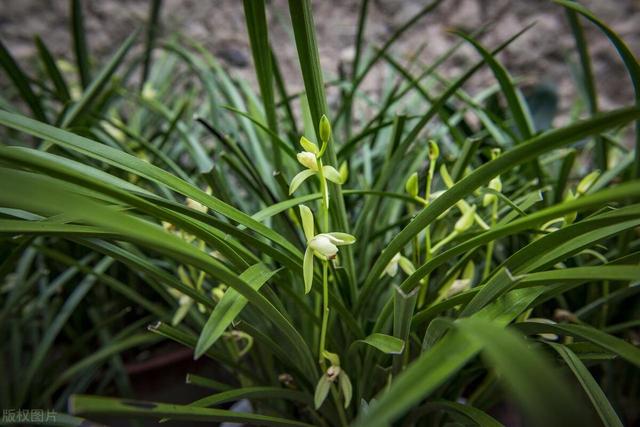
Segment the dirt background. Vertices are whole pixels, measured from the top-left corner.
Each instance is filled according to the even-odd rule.
[[[471,31],[486,23],[492,26],[481,40],[485,46],[492,47],[533,21],[535,26],[514,43],[500,58],[515,76],[524,79],[525,85],[546,84],[556,88],[560,96],[561,111],[568,112],[575,97],[575,79],[569,64],[576,62],[574,43],[563,9],[547,0],[444,0],[434,12],[422,19],[399,40],[391,52],[397,58],[405,61],[417,50],[424,46],[419,58],[426,65],[458,40],[449,30],[456,29]],[[206,44],[231,70],[233,76],[247,78],[255,83],[241,0],[164,0],[161,14],[163,38],[182,32]],[[19,61],[29,70],[34,54],[32,36],[39,33],[54,53],[72,60],[69,26],[69,2],[62,0],[0,0],[0,37]],[[97,58],[105,57],[117,48],[127,35],[146,22],[150,2],[146,0],[85,0],[84,5],[90,51]],[[358,1],[323,0],[313,2],[321,59],[327,81],[336,76],[340,62],[347,62],[352,57],[359,5]],[[592,25],[585,22],[602,110],[629,103],[633,97],[629,78],[611,43]],[[370,0],[365,40],[372,46],[381,46],[394,31],[426,4],[428,0]],[[286,0],[269,0],[268,17],[272,42],[275,47],[290,91],[301,89],[301,82]],[[583,0],[582,2],[621,35],[636,55],[640,54],[640,0]],[[442,67],[444,74],[454,76],[477,57],[471,46],[465,46]],[[387,75],[384,67],[377,67],[362,87],[369,92],[377,91]],[[487,69],[469,83],[468,88],[472,93],[494,81]]]

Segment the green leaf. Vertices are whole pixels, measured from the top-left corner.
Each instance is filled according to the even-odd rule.
[[[474,297],[465,307],[463,311],[460,313],[460,317],[467,317],[477,312],[485,306],[510,290],[518,281],[518,279],[513,277],[508,269],[502,268],[498,272],[493,275]]]
[[[399,288],[395,286],[393,300],[393,335],[402,341],[404,346],[409,346],[409,336],[411,329],[412,318],[418,296],[418,288],[407,294]],[[393,364],[393,372],[397,375],[403,367],[403,363],[406,358],[402,357],[394,357]]]
[[[194,407],[186,405],[179,405],[135,400],[79,395],[75,395],[70,398],[69,405],[69,410],[72,414],[85,415],[120,415],[135,418],[165,418],[170,417],[174,420],[218,422],[247,423],[253,425],[276,426],[309,426],[309,424],[287,419],[256,414],[243,413],[226,410]]]
[[[393,256],[397,253],[413,238],[440,215],[461,199],[486,183],[492,178],[543,153],[581,139],[585,137],[628,122],[640,117],[640,108],[631,107],[599,115],[592,118],[561,129],[550,131],[525,142],[506,152],[494,160],[483,165],[465,177],[431,203],[428,207],[423,210],[399,233],[391,241],[375,262],[368,274],[359,303],[363,304],[370,293],[368,292]],[[412,277],[416,276],[424,268],[420,267]]]
[[[39,99],[33,91],[29,78],[19,66],[11,54],[2,42],[0,40],[0,64],[16,87],[21,97],[29,107],[35,118],[46,123],[47,119]]]
[[[396,337],[383,334],[379,333],[375,333],[370,335],[364,339],[358,341],[358,342],[367,344],[386,354],[393,354],[395,355],[402,354],[405,344],[404,340]]]
[[[49,50],[46,45],[39,36],[35,36],[34,41],[38,54],[46,71],[54,86],[57,95],[60,100],[65,103],[71,100],[68,86],[62,74]]]
[[[553,343],[548,343],[563,359],[567,365],[572,371],[580,383],[599,415],[603,423],[607,427],[622,427],[623,425],[608,399],[600,387],[587,368],[571,349],[565,346]]]
[[[330,116],[324,90],[324,85],[317,44],[310,0],[289,0],[289,8],[305,91],[316,135],[320,135],[318,128],[322,115]],[[330,194],[336,209],[331,209],[330,213],[335,222],[336,227],[345,232],[349,233],[349,224],[346,212],[345,204],[340,186],[334,184],[329,186]],[[344,252],[343,261],[349,277],[349,292],[352,299],[356,298],[355,269],[353,255],[348,247]],[[326,154],[328,158],[328,164],[333,165],[338,164],[334,143],[330,142],[327,145]]]
[[[70,4],[71,20],[71,27],[73,39],[74,51],[80,79],[82,86],[85,88],[89,86],[91,80],[88,48],[86,40],[87,31],[85,30],[83,13],[81,0],[71,0]]]
[[[568,335],[584,339],[618,355],[638,367],[640,367],[640,349],[625,341],[601,331],[593,327],[585,325],[555,324],[547,324],[532,322],[517,323],[518,328],[527,334],[548,333],[552,333],[562,335]]]
[[[255,67],[256,74],[269,127],[276,136],[278,132],[278,121],[276,111],[274,91],[273,82],[274,84],[273,70],[267,22],[265,8],[265,0],[245,0],[243,2],[247,28]],[[282,170],[282,159],[277,139],[272,137],[272,148],[275,170]]]
[[[583,6],[576,2],[564,0],[553,0],[557,3],[570,10],[572,10],[580,14],[590,21],[595,25],[607,36],[618,52],[629,74],[632,83],[634,87],[636,106],[640,107],[640,63],[634,54],[621,37]],[[635,148],[634,171],[633,176],[637,178],[640,177],[640,120],[637,120],[635,131]]]
[[[190,198],[227,217],[253,230],[286,248],[292,254],[296,254],[301,262],[302,255],[298,249],[277,233],[235,208],[226,204],[196,187],[159,168],[132,156],[84,137],[47,125],[20,115],[10,113],[0,110],[0,123],[7,126],[74,150],[117,167],[126,171],[164,185],[185,196]]]
[[[222,392],[202,398],[187,405],[193,407],[209,407],[229,402],[238,401],[244,399],[280,399],[311,404],[310,396],[306,393],[299,391],[276,387],[259,387],[242,387],[230,390],[226,390]],[[160,421],[163,422],[170,420],[170,418],[166,418]]]
[[[471,37],[458,31],[456,34],[464,39],[472,45],[480,54],[490,67],[499,83],[515,122],[520,133],[522,139],[526,140],[531,138],[534,132],[530,119],[524,111],[524,102],[518,94],[510,76],[506,70],[495,58],[491,53]]]
[[[42,368],[46,357],[57,336],[65,325],[71,315],[92,288],[96,281],[96,276],[86,276],[73,291],[57,314],[55,318],[48,327],[43,337],[41,338],[27,369],[22,376],[22,380],[17,395],[17,399],[18,407],[22,405],[23,401],[26,397],[30,385],[38,371]],[[113,263],[112,259],[105,257],[94,268],[98,273],[102,273]]]
[[[163,338],[158,335],[145,332],[115,340],[91,353],[84,358],[74,363],[63,371],[63,372],[55,377],[55,380],[48,384],[43,394],[46,397],[52,396],[61,386],[75,378],[82,377],[87,370],[101,362],[102,362],[115,355],[117,355],[128,349],[138,349],[145,345],[157,343]]]
[[[580,61],[581,73],[577,83],[581,86],[585,97],[590,114],[595,114],[599,111],[597,93],[591,60],[589,53],[588,44],[585,37],[584,30],[577,13],[571,9],[566,9],[566,13],[574,38]],[[599,169],[606,171],[608,167],[608,160],[607,145],[605,141],[594,139],[595,147],[596,164]]]
[[[233,289],[229,289],[225,293],[223,297],[212,312],[203,329],[199,337],[194,354],[195,359],[200,358],[222,335],[227,328],[232,324],[248,302],[246,298]],[[264,264],[260,263],[250,267],[241,274],[239,278],[244,281],[255,290],[257,291],[277,272],[269,270]]]
[[[141,70],[140,89],[142,91],[148,78],[152,63],[152,57],[158,30],[160,26],[160,12],[162,0],[152,0],[150,4],[149,17],[146,27],[146,34],[143,61],[143,66]]]
[[[426,403],[411,414],[410,419],[416,421],[422,416],[430,412],[438,410],[442,410],[453,413],[459,414],[472,421],[481,427],[504,427],[503,425],[492,417],[481,410],[472,406],[456,402],[441,400],[437,400]]]
[[[177,237],[165,232],[161,228],[142,219],[73,193],[62,190],[64,183],[50,178],[12,170],[0,169],[0,202],[18,206],[22,209],[40,211],[41,209],[48,210],[55,206],[64,207],[64,212],[70,215],[121,234],[125,239],[134,241],[153,250],[170,256],[174,259],[202,270],[236,290],[241,294],[278,327],[294,350],[295,360],[300,363],[306,373],[312,376],[316,369],[309,348],[299,333],[285,316],[277,309],[261,294],[257,292],[233,272],[205,252]],[[31,194],[30,198],[21,197],[27,191]]]
[[[527,419],[538,425],[595,425],[592,421],[587,418],[580,401],[576,399],[571,389],[553,372],[552,365],[537,352],[526,346],[525,342],[512,332],[500,328],[489,322],[468,319],[456,323],[457,327],[471,340],[479,342],[483,347],[482,351],[491,366],[500,374],[515,397],[521,404],[527,415]]]
[[[91,83],[84,82],[86,88],[79,100],[71,106],[64,116],[61,123],[61,128],[67,128],[72,126],[85,116],[91,113],[91,106],[100,96],[103,90],[117,69],[132,46],[137,35],[137,31],[129,36],[121,46],[115,53]],[[81,2],[78,0],[72,0],[76,4]]]

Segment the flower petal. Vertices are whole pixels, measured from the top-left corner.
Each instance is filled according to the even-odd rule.
[[[408,275],[412,275],[416,270],[414,266],[410,260],[403,256],[401,256],[398,262],[401,269]]]
[[[314,227],[314,219],[313,214],[309,208],[304,205],[299,205],[300,214],[301,216],[304,234],[307,241],[311,240],[315,236]]]
[[[289,195],[293,194],[296,190],[305,180],[311,176],[313,176],[316,172],[313,171],[309,169],[306,169],[294,176],[294,177],[291,181],[289,188]]]
[[[352,385],[350,380],[347,374],[342,370],[339,376],[339,385],[343,395],[344,399],[344,407],[347,408],[351,402],[352,396]]]
[[[303,265],[303,274],[305,289],[305,294],[309,293],[312,287],[313,279],[313,250],[308,247],[305,252],[304,256]]]
[[[315,236],[308,242],[308,246],[316,252],[328,258],[333,258],[337,254],[338,250],[337,245],[332,241],[330,237],[324,234],[320,234]]]
[[[383,275],[385,272],[388,276],[393,277],[397,274],[398,268],[398,263],[396,262],[391,261],[385,268]]]
[[[352,244],[356,242],[356,238],[352,235],[346,233],[338,232],[332,232],[328,233],[323,233],[322,235],[326,236],[336,245],[347,245]]]
[[[320,408],[325,400],[329,392],[331,387],[331,383],[328,378],[326,374],[323,374],[317,384],[314,395],[314,405],[316,410]]]
[[[340,174],[334,167],[330,166],[323,166],[323,171],[324,175],[328,180],[333,182],[337,184],[341,184],[344,182],[343,181]]]
[[[318,146],[305,137],[303,135],[300,140],[300,144],[304,149],[304,150],[312,153],[316,155],[320,152],[319,151]]]
[[[317,157],[314,153],[306,151],[297,153],[296,155],[298,162],[309,169],[314,171],[318,171]]]

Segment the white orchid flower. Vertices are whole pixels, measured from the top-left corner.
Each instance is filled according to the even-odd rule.
[[[316,145],[305,137],[303,136],[300,141],[301,146],[303,147],[304,151],[298,153],[297,156],[298,162],[307,168],[294,176],[290,183],[289,192],[291,196],[303,182],[310,177],[319,173],[322,166],[322,175],[330,181],[339,184],[343,184],[346,177],[344,173],[342,174],[332,166],[324,165],[323,167],[319,159],[320,151]]]
[[[314,255],[324,260],[334,259],[339,251],[338,246],[353,244],[356,240],[354,236],[346,233],[335,232],[315,234],[313,214],[309,208],[304,205],[299,205],[304,233],[307,241],[307,246],[304,257],[303,268],[303,272],[305,288],[305,293],[308,293],[311,289],[313,278],[313,259]]]
[[[398,272],[398,266],[408,275],[415,273],[415,268],[411,261],[405,257],[400,254],[402,253],[396,253],[390,261],[385,268],[383,274],[386,274],[393,278]]]

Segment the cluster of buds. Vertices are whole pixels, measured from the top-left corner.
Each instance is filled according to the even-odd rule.
[[[346,163],[341,166],[339,171],[333,167],[328,165],[323,165],[322,158],[330,141],[332,132],[330,124],[326,116],[323,115],[320,122],[320,138],[322,142],[321,148],[307,138],[302,136],[300,140],[300,144],[305,151],[297,153],[297,159],[300,164],[307,168],[300,172],[291,180],[289,188],[289,195],[293,194],[305,180],[312,176],[318,176],[324,189],[326,189],[326,179],[336,184],[340,185],[344,183],[348,176],[348,171]],[[328,192],[324,191],[324,203],[328,208]]]

